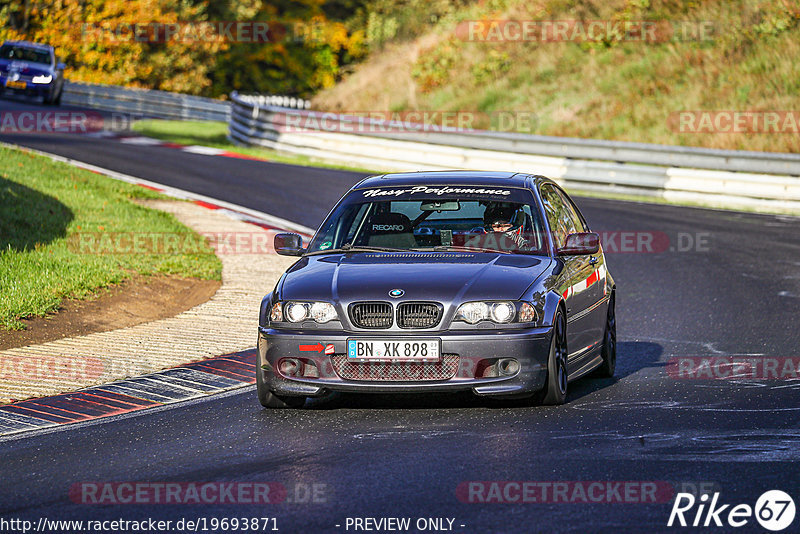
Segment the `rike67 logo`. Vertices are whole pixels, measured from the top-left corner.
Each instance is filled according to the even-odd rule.
[[[719,503],[720,493],[714,493],[710,499],[708,494],[702,494],[698,500],[692,493],[678,493],[672,507],[667,526],[718,527],[726,526],[736,528],[747,525],[754,516],[758,523],[765,529],[776,532],[784,530],[793,523],[796,511],[795,504],[791,496],[781,490],[770,490],[760,495],[753,508],[748,504],[741,504],[735,505]]]

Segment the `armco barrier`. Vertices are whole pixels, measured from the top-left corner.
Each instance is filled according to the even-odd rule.
[[[142,117],[168,119],[189,120],[228,121],[230,116],[231,102],[162,91],[126,88],[117,86],[79,83],[66,81],[62,96],[62,103],[96,109],[121,112]]]
[[[471,169],[506,170],[547,175],[573,189],[646,195],[684,202],[694,202],[722,207],[800,213],[800,155],[716,150],[631,143],[538,136],[483,131],[357,133],[339,133],[349,129],[333,127],[325,131],[295,131],[283,127],[293,115],[313,113],[303,110],[280,107],[263,98],[241,95],[231,94],[232,107],[229,125],[229,138],[236,143],[261,146],[346,164],[382,170]],[[325,113],[326,123],[352,123],[353,117]]]

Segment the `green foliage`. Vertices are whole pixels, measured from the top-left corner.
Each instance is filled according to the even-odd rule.
[[[273,93],[307,96],[321,89],[330,87],[340,78],[342,66],[362,58],[367,50],[364,30],[356,27],[351,30],[343,20],[331,20],[327,15],[350,17],[363,8],[361,0],[286,0],[267,2],[260,0],[232,0],[225,2],[210,0],[12,0],[0,6],[0,17],[5,23],[0,29],[0,39],[21,39],[51,44],[68,67],[67,78],[77,81],[114,84],[224,97],[231,91]],[[247,36],[241,39],[233,32],[230,37],[220,34],[219,23],[236,22],[240,27],[252,23],[266,23],[270,29],[268,42],[260,42]],[[164,27],[174,23],[180,31],[169,39],[164,38]]]

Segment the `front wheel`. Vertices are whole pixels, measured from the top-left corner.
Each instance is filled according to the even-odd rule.
[[[560,308],[556,314],[554,324],[548,363],[547,376],[544,389],[538,394],[539,402],[543,405],[560,405],[566,402],[568,379],[566,333],[566,321],[563,313]]]
[[[256,370],[257,386],[257,394],[260,404],[266,408],[280,409],[291,408],[301,408],[305,403],[306,398],[301,396],[279,396],[272,392],[263,381],[262,370],[257,368]]]

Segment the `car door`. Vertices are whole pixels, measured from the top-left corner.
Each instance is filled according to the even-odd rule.
[[[567,346],[569,354],[568,363],[570,373],[577,371],[591,358],[597,347],[596,319],[593,313],[599,299],[598,293],[597,266],[600,260],[600,254],[591,255],[561,256],[565,264],[565,282],[562,294],[565,298],[567,310]],[[567,234],[588,231],[582,218],[576,211],[565,193],[552,184],[543,184],[541,188],[542,200],[555,243],[556,248],[563,247]]]
[[[578,287],[585,295],[586,306],[585,311],[586,315],[585,330],[587,337],[585,346],[589,348],[586,354],[588,360],[599,349],[603,340],[606,315],[606,306],[604,306],[607,288],[605,259],[601,248],[596,254],[585,256],[588,267],[581,273],[587,277],[577,281]],[[576,205],[563,190],[558,189],[559,194],[573,215],[578,232],[587,232],[591,231],[584,218]]]

